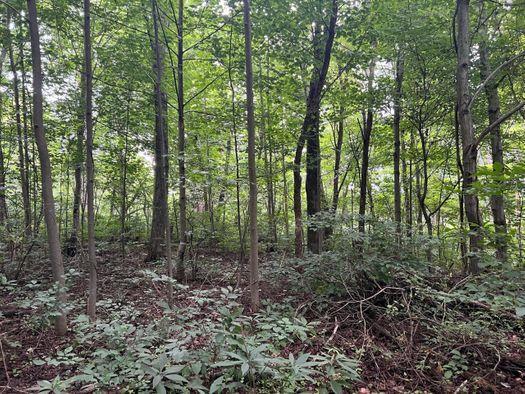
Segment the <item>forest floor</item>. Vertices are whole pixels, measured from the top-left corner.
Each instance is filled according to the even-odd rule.
[[[285,263],[295,261],[282,255],[270,254],[261,258],[263,312],[256,315],[250,314],[247,296],[233,289],[237,282],[238,263],[234,254],[208,249],[195,252],[191,257],[192,277],[185,286],[176,286],[172,308],[165,306],[166,285],[162,280],[163,264],[144,263],[145,252],[141,245],[130,245],[130,252],[122,259],[117,246],[108,243],[99,248],[99,328],[93,332],[79,316],[84,311],[87,286],[87,273],[80,257],[72,258],[65,263],[69,275],[70,330],[65,337],[56,337],[49,323],[49,294],[45,290],[50,274],[46,265],[31,264],[36,270],[28,271],[16,282],[8,282],[0,287],[0,333],[2,356],[0,360],[0,393],[23,392],[37,388],[37,381],[53,382],[56,376],[66,378],[93,372],[98,360],[104,359],[99,349],[120,350],[117,343],[122,338],[125,347],[132,347],[130,338],[140,330],[155,325],[155,333],[168,342],[178,340],[188,352],[209,348],[218,327],[224,327],[225,320],[249,322],[260,341],[274,344],[272,355],[275,359],[297,359],[302,354],[307,354],[320,365],[309,365],[312,370],[325,364],[315,357],[330,354],[333,360],[341,355],[356,362],[355,377],[347,375],[347,380],[339,377],[340,387],[325,376],[312,374],[312,379],[295,377],[289,393],[304,387],[314,392],[323,379],[332,391],[368,393],[373,392],[492,392],[525,393],[525,355],[523,322],[508,315],[508,311],[488,312],[485,304],[481,302],[459,304],[456,299],[450,302],[446,311],[415,296],[419,290],[398,279],[396,285],[379,285],[358,295],[349,289],[348,295],[320,295],[304,284],[293,282],[308,276],[301,264],[289,268]],[[115,358],[117,367],[103,379],[97,374],[98,383],[63,386],[63,392],[90,392],[101,387],[113,387],[102,392],[121,392],[128,382],[118,377],[135,372],[120,369],[128,360]],[[214,364],[198,379],[193,392],[205,392],[218,373],[210,373],[220,364]],[[258,392],[276,392],[283,390],[262,382]],[[453,278],[450,288],[457,288],[463,279]],[[242,307],[242,313],[235,312],[235,305]],[[222,367],[235,365],[223,361]],[[246,391],[240,387],[229,392]],[[148,341],[147,352],[154,346]],[[41,383],[41,392],[48,392]]]

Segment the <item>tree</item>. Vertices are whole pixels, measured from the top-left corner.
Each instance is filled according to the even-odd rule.
[[[93,148],[93,138],[92,99],[93,92],[92,81],[92,69],[91,28],[90,0],[84,0],[84,59],[85,91],[86,95],[85,100],[86,155],[86,166],[88,225],[88,251],[89,273],[89,294],[87,308],[88,315],[93,322],[96,318],[97,282],[97,267],[95,247],[95,219],[94,196],[94,171]]]
[[[24,233],[27,238],[31,235],[31,209],[29,191],[28,171],[26,167],[28,164],[26,163],[23,144],[22,107],[20,101],[20,90],[17,67],[14,56],[12,39],[9,33],[9,42],[8,46],[9,58],[13,79],[13,88],[15,108],[15,117],[17,133],[18,157],[20,178],[22,193],[24,217]]]
[[[337,0],[333,0],[331,5],[329,23],[325,37],[324,46],[322,39],[321,18],[315,22],[313,34],[314,64],[306,104],[306,113],[297,145],[294,163],[294,201],[296,245],[296,255],[300,256],[302,252],[301,186],[301,177],[300,170],[302,153],[305,142],[307,147],[306,176],[307,211],[309,218],[313,219],[321,210],[321,166],[320,143],[320,111],[322,94],[330,64],[331,54],[335,36],[338,6]],[[322,246],[322,230],[315,224],[309,224],[308,229],[307,245],[312,253],[319,253]]]
[[[393,130],[394,132],[394,216],[395,218],[398,241],[400,244],[402,231],[401,224],[402,211],[401,204],[401,179],[400,172],[401,150],[401,133],[400,128],[402,107],[401,109],[402,95],[402,89],[404,73],[404,60],[402,50],[398,49],[395,71],[395,77],[394,110]]]
[[[163,89],[162,82],[164,70],[164,54],[165,50],[162,43],[158,38],[158,15],[156,10],[153,15],[154,35],[151,43],[153,51],[155,55],[155,61],[153,65],[153,72],[155,76],[154,90],[155,104],[155,166],[154,170],[155,178],[155,184],[153,200],[153,214],[151,226],[149,250],[147,260],[155,260],[159,258],[161,254],[161,245],[166,233],[166,220],[168,213],[166,209],[167,193],[167,189],[162,185],[166,184],[168,173],[168,169],[164,164],[163,151],[167,156],[168,152],[168,142],[166,128],[167,97]]]
[[[27,0],[32,60],[33,88],[33,129],[40,160],[43,206],[44,219],[46,224],[49,253],[53,275],[53,279],[57,288],[57,298],[60,304],[59,309],[59,313],[55,320],[55,330],[58,335],[64,335],[67,330],[66,314],[63,308],[66,301],[64,270],[61,252],[58,228],[56,220],[55,203],[53,193],[53,184],[51,172],[51,163],[44,129],[43,114],[42,75],[39,28],[37,14],[36,0]]]
[[[250,232],[250,248],[249,283],[252,311],[257,312],[260,304],[259,291],[258,245],[257,210],[257,180],[256,163],[255,140],[255,125],[254,104],[253,81],[252,52],[251,43],[252,39],[250,9],[250,0],[243,0],[243,12],[245,47],[246,96],[247,125],[248,137],[248,160],[249,182],[249,202]]]
[[[362,111],[363,124],[361,125],[362,145],[362,153],[361,166],[360,183],[359,206],[359,218],[358,225],[359,231],[363,236],[365,233],[366,213],[368,182],[368,174],[370,158],[370,146],[373,127],[374,112],[373,109],[373,98],[372,94],[373,90],[373,85],[375,76],[376,60],[372,59],[369,64],[368,70],[367,93],[367,109]]]
[[[489,124],[492,124],[498,120],[501,115],[500,106],[500,101],[498,91],[498,83],[493,79],[489,79],[492,72],[489,55],[489,39],[487,25],[488,21],[485,2],[480,0],[480,18],[481,22],[480,29],[481,40],[479,49],[480,59],[480,74],[483,81],[488,80],[484,87],[487,103],[487,109]],[[507,257],[507,228],[504,199],[502,191],[503,185],[501,181],[497,181],[500,190],[499,190],[491,196],[490,201],[496,236],[496,258],[501,261],[506,261]],[[504,166],[503,147],[500,126],[499,124],[491,130],[491,151],[493,171],[496,178],[500,178],[504,174],[505,164]]]
[[[8,216],[6,196],[6,172],[4,154],[4,152],[1,141],[3,137],[0,141],[0,225],[5,226]],[[7,40],[10,34],[5,34],[4,44],[0,53],[0,79],[2,76],[2,72],[3,66],[7,52],[7,49],[10,44]],[[3,109],[3,98],[0,91],[0,137],[2,137],[3,127],[2,121]],[[9,8],[6,13],[5,25],[1,27],[9,31],[10,17],[11,11]]]
[[[180,281],[184,279],[184,262],[187,240],[187,222],[186,213],[187,209],[186,186],[185,149],[186,139],[185,135],[184,100],[184,44],[183,40],[184,28],[184,4],[183,0],[179,0],[178,6],[177,43],[178,41],[177,60],[177,82],[178,126],[178,158],[179,180],[179,244],[177,260],[177,277]]]

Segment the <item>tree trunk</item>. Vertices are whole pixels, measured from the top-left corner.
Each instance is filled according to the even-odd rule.
[[[92,322],[96,320],[97,282],[97,265],[95,253],[95,222],[94,199],[94,171],[93,148],[93,130],[92,107],[92,96],[93,92],[92,83],[92,65],[91,34],[90,0],[84,0],[84,63],[85,85],[85,116],[86,138],[86,178],[87,200],[88,222],[88,251],[89,273],[89,294],[87,306],[87,312]]]
[[[293,169],[293,203],[295,226],[295,257],[300,258],[303,256],[303,239],[302,206],[301,186],[302,182],[301,171],[301,162],[305,141],[305,137],[302,131],[297,144],[294,158]]]
[[[6,172],[4,160],[4,155],[2,145],[3,138],[2,137],[3,103],[2,93],[0,90],[0,225],[5,227],[8,215],[7,211],[6,192]],[[2,70],[6,55],[7,51],[7,45],[3,45],[2,49],[0,53],[0,79],[2,76]],[[10,13],[11,11],[9,7],[7,7],[7,15],[5,23],[5,29],[9,29],[10,19]],[[4,40],[3,44],[6,42]]]
[[[28,174],[27,173],[23,144],[23,128],[21,115],[20,94],[18,74],[13,51],[13,44],[10,36],[8,48],[10,63],[13,76],[13,85],[15,108],[15,115],[17,134],[18,154],[20,178],[22,194],[24,215],[24,235],[27,237],[31,236],[31,211],[29,191],[29,185],[27,179]]]
[[[236,106],[235,102],[236,98],[235,93],[235,88],[232,73],[232,60],[233,50],[232,46],[233,32],[233,26],[230,31],[228,69],[228,77],[231,94],[231,101],[232,133],[234,141],[235,165],[235,173],[236,179],[235,183],[236,187],[236,221],[239,243],[239,260],[238,285],[240,285],[241,279],[241,271],[244,264],[245,254],[245,241],[242,228],[241,208],[240,181],[239,147],[237,129],[237,121]]]
[[[396,224],[397,240],[398,244],[401,244],[402,235],[401,234],[401,219],[402,215],[401,202],[401,187],[400,166],[401,144],[401,135],[400,131],[401,113],[402,88],[404,73],[404,61],[402,51],[398,50],[396,62],[396,82],[394,98],[394,119],[393,123],[394,139],[394,215]]]
[[[257,216],[257,180],[256,169],[255,128],[253,81],[251,38],[250,0],[243,0],[243,12],[245,47],[246,97],[248,144],[248,152],[249,190],[250,241],[250,290],[252,311],[257,312],[259,308],[259,283],[258,260],[258,239]]]
[[[186,180],[185,157],[185,129],[184,106],[184,78],[183,39],[184,5],[183,0],[179,0],[178,5],[178,40],[177,63],[177,88],[178,116],[178,158],[179,180],[179,244],[177,258],[177,279],[181,281],[184,280],[185,272],[184,261],[186,249],[187,228],[186,209],[187,200],[186,195]]]
[[[363,117],[362,141],[363,139],[361,168],[360,187],[359,212],[359,221],[358,228],[361,235],[365,235],[366,211],[367,187],[368,181],[369,158],[371,137],[373,126],[373,112],[372,107],[373,101],[372,96],[373,83],[375,75],[375,60],[371,60],[369,68],[368,83],[368,108]]]
[[[153,212],[151,225],[149,249],[147,260],[151,261],[159,259],[162,254],[161,250],[162,242],[165,238],[167,210],[164,202],[167,198],[165,184],[167,175],[164,166],[164,158],[162,155],[163,151],[167,151],[167,141],[165,133],[166,101],[166,97],[165,93],[162,89],[162,78],[164,70],[163,63],[164,49],[158,37],[158,16],[156,11],[152,9],[153,17],[154,30],[156,30],[157,40],[153,36],[152,49],[155,54],[155,60],[153,64],[153,72],[155,76],[154,90],[155,106],[155,166],[154,171],[155,181],[155,185],[153,201]],[[160,58],[157,62],[157,51]],[[153,3],[151,7],[156,7]]]
[[[74,175],[75,183],[73,203],[73,207],[72,228],[69,240],[67,242],[67,251],[68,255],[72,256],[76,254],[81,242],[79,238],[81,221],[80,220],[80,210],[82,191],[82,169],[84,161],[83,147],[85,124],[85,102],[86,90],[85,73],[82,73],[80,79],[79,122],[79,126],[77,127],[76,142],[75,165]]]
[[[463,193],[459,192],[458,197],[459,225],[460,240],[459,244],[462,264],[465,271],[467,270],[468,260],[468,249],[466,241],[465,226],[465,217],[464,202]],[[458,184],[462,184],[461,183],[463,176],[463,167],[461,158],[460,135],[459,127],[458,108],[456,104],[455,109],[455,141],[457,169],[457,178]]]
[[[344,130],[344,112],[343,108],[339,108],[339,119],[337,123],[337,135],[335,136],[334,157],[334,164],[332,188],[332,200],[330,208],[330,215],[334,220],[339,202],[340,189],[341,191],[340,184],[341,161]],[[326,239],[330,238],[333,232],[333,224],[331,223],[324,227],[324,235]]]
[[[57,297],[61,305],[59,308],[59,314],[55,320],[55,328],[57,335],[64,335],[67,330],[66,314],[63,307],[66,300],[64,270],[63,266],[58,229],[56,221],[55,204],[53,193],[53,187],[50,158],[45,135],[43,120],[42,71],[41,62],[40,39],[37,15],[36,0],[27,0],[30,36],[32,56],[33,84],[33,125],[36,142],[40,159],[44,217],[46,224],[50,258],[52,267],[53,279],[57,286]]]
[[[477,164],[477,149],[471,112],[469,106],[470,101],[469,82],[469,63],[470,47],[469,24],[469,6],[470,0],[457,0],[457,43],[458,47],[457,54],[457,90],[458,116],[462,140],[463,174],[463,191],[466,216],[469,226],[469,235],[470,251],[468,259],[468,272],[476,275],[479,271],[479,266],[482,235],[481,237],[482,226],[480,214],[478,197],[473,190],[473,185],[476,180]]]
[[[173,271],[171,259],[171,233],[169,217],[168,200],[168,178],[169,172],[167,142],[167,119],[166,96],[162,90],[163,66],[163,50],[159,36],[159,23],[161,23],[161,18],[158,6],[156,0],[151,0],[151,8],[153,24],[153,47],[155,59],[154,63],[155,81],[155,94],[156,120],[156,129],[160,135],[158,136],[160,141],[159,147],[160,172],[162,175],[159,185],[161,189],[158,194],[163,197],[159,202],[161,211],[165,214],[162,220],[163,233],[159,234],[161,238],[165,243],[165,251],[167,274],[168,278],[173,278]],[[173,287],[170,281],[168,286],[167,302],[171,307],[173,296]]]
[[[496,258],[500,261],[504,262],[507,258],[507,228],[503,190],[504,186],[502,181],[500,180],[504,173],[504,168],[503,149],[500,128],[499,124],[491,130],[491,150],[494,176],[498,190],[491,195],[490,202],[495,229]],[[482,38],[480,45],[480,72],[482,81],[487,80],[492,72],[490,64],[488,42],[488,35],[486,23],[487,18],[483,0],[480,3],[482,24],[480,29],[480,33]],[[495,123],[500,117],[500,103],[497,83],[492,79],[485,84],[485,91],[487,100],[489,125]]]
[[[321,45],[320,37],[321,33],[320,26],[317,22],[314,33],[314,69],[310,85],[306,106],[306,115],[303,124],[301,134],[304,135],[307,149],[306,166],[306,179],[307,213],[310,220],[314,219],[321,211],[321,163],[320,140],[320,107],[322,94],[326,79],[330,63],[336,27],[338,7],[338,0],[333,0],[331,10],[330,20],[326,34],[326,41],[323,49]],[[307,244],[310,251],[314,253],[319,253],[322,247],[323,231],[317,224],[309,224],[307,234]]]
[[[288,211],[289,207],[288,198],[288,182],[287,175],[286,154],[283,148],[281,160],[282,161],[281,168],[282,172],[283,188],[283,208],[285,235],[288,240],[290,236],[289,229],[289,216],[288,218],[289,213]]]

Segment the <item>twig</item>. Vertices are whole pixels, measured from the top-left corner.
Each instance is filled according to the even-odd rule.
[[[333,340],[336,334],[339,327],[339,325],[337,317],[335,317],[335,326],[331,335],[327,341],[326,344],[327,344]]]
[[[454,392],[454,394],[458,394],[462,392],[463,389],[465,389],[468,382],[468,379],[464,381]]]
[[[3,363],[7,381],[7,385],[9,388],[10,384],[10,377],[8,371],[7,364],[4,351],[3,348],[2,342],[2,338],[0,336],[0,349],[2,357]]]

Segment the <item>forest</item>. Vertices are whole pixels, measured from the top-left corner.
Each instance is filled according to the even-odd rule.
[[[0,393],[520,393],[525,393],[525,4],[524,0],[0,0]]]

